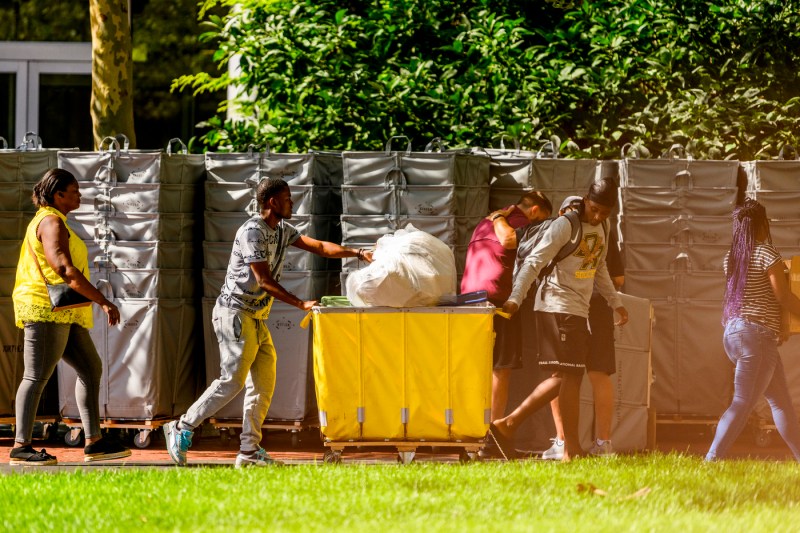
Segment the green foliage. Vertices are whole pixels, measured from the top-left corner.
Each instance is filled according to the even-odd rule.
[[[0,2],[0,40],[19,41],[63,41],[78,42],[91,40],[88,2],[54,2],[50,0],[11,0]]]
[[[200,73],[175,79],[173,89],[191,89],[198,93],[219,90],[234,82],[241,92],[233,105],[239,119],[213,118],[203,142],[215,149],[239,150],[268,143],[284,151],[316,149],[378,149],[393,134],[406,134],[417,147],[436,135],[451,145],[492,146],[504,134],[518,137],[524,147],[538,148],[542,139],[556,134],[577,157],[616,157],[627,142],[645,145],[658,155],[674,143],[684,144],[695,157],[747,159],[774,156],[784,143],[794,143],[799,117],[800,13],[795,2],[730,0],[663,2],[659,0],[586,0],[520,4],[471,0],[457,4],[440,0],[331,1],[244,0],[223,17],[208,10],[233,4],[227,0],[205,0],[201,7],[207,29],[200,39],[217,44],[214,59],[223,70],[235,55],[241,58],[234,76]]]
[[[197,19],[197,0],[174,0],[162,2],[152,0],[143,4],[136,16],[133,34],[133,46],[135,102],[135,112],[138,120],[175,121],[181,116],[182,109],[192,107],[191,95],[176,96],[169,91],[172,80],[182,72],[202,70],[216,71],[213,59],[214,50],[199,44],[197,36],[200,32],[200,24]],[[224,91],[214,96],[224,99]],[[175,16],[179,12],[190,16]],[[209,113],[215,108],[212,103]]]

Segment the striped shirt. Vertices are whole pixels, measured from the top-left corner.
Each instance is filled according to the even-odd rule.
[[[780,254],[772,244],[763,243],[755,245],[748,269],[747,279],[740,310],[737,316],[762,325],[779,334],[781,329],[781,307],[773,292],[767,271],[777,263],[782,261]],[[725,259],[724,267],[727,277],[729,254]]]

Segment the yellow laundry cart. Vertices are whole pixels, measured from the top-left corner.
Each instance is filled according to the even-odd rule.
[[[328,450],[325,461],[338,462],[347,446],[396,446],[400,462],[412,461],[417,447],[458,448],[462,460],[474,459],[483,444],[488,429],[490,413],[494,306],[472,306],[397,308],[373,307],[316,307],[312,309],[314,373],[321,429]]]

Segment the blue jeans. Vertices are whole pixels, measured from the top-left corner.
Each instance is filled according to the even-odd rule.
[[[782,362],[777,349],[778,339],[776,333],[763,326],[738,317],[727,322],[723,339],[725,350],[730,360],[735,364],[734,395],[732,403],[720,419],[713,442],[706,456],[706,460],[712,461],[725,455],[746,425],[749,416],[759,399],[764,395],[770,406],[777,430],[792,452],[796,460],[800,461],[800,424],[795,413],[787,385]]]

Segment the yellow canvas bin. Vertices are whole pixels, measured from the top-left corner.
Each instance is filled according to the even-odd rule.
[[[494,307],[463,307],[391,308],[314,307],[312,314],[314,325],[314,372],[322,433],[328,441],[454,441],[483,438],[488,428],[491,393],[491,377],[493,334],[492,322]]]
[[[360,324],[359,315],[352,313],[326,313],[323,321],[315,308],[313,315],[314,319],[313,340],[315,389],[318,402],[321,428],[324,434],[335,440],[346,440],[360,438],[359,408],[362,404],[360,384]],[[336,376],[338,379],[327,379],[327,375]],[[327,357],[319,357],[318,353],[324,353]]]

